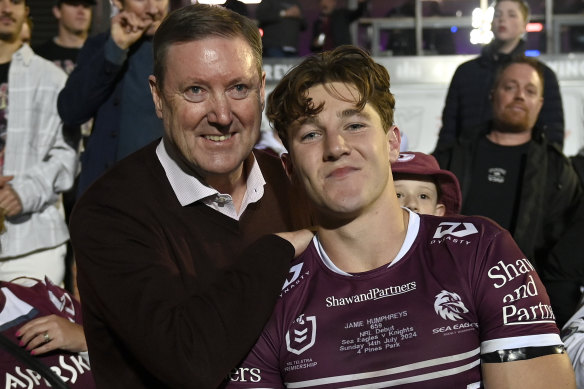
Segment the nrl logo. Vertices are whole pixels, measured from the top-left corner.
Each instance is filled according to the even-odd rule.
[[[464,305],[459,295],[455,293],[444,290],[437,295],[434,306],[436,313],[440,315],[444,320],[448,319],[454,321],[462,319],[462,317],[458,314],[463,313],[467,313],[468,309]]]
[[[316,316],[307,316],[305,319],[302,313],[294,322],[290,329],[285,336],[286,340],[287,350],[292,353],[299,355],[314,345],[316,337]]]

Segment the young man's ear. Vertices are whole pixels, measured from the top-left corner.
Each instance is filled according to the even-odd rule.
[[[293,163],[289,154],[287,153],[282,153],[280,157],[281,159],[282,164],[286,173],[288,177],[292,180],[292,179],[294,175],[294,170]]]
[[[400,131],[398,127],[393,124],[387,132],[387,138],[389,150],[390,163],[395,162],[399,156],[400,151],[401,139],[401,135]]]
[[[446,212],[446,209],[444,204],[438,203],[436,206],[434,214],[434,216],[444,216]]]

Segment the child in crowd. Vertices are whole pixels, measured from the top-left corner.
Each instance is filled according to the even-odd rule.
[[[455,175],[449,171],[440,169],[435,157],[419,152],[402,152],[396,162],[391,166],[397,195],[401,205],[421,214],[428,214],[438,216],[451,215],[460,213],[462,196],[459,183]]]

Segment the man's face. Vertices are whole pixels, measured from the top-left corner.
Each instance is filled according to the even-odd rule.
[[[399,152],[399,130],[394,126],[386,133],[378,113],[369,103],[359,112],[354,101],[344,101],[330,94],[326,89],[334,90],[341,96],[349,98],[358,96],[357,90],[351,85],[335,82],[327,85],[327,89],[321,84],[308,88],[308,97],[312,99],[314,107],[324,103],[323,110],[315,116],[301,119],[290,127],[288,138],[290,155],[285,160],[288,173],[301,182],[320,214],[326,218],[339,219],[350,219],[375,208],[384,201],[385,196],[395,197],[392,186],[390,162],[397,160]]]
[[[90,28],[92,11],[91,6],[83,3],[74,4],[62,3],[59,7],[55,6],[53,10],[55,18],[58,20],[60,25],[68,31],[75,34],[87,33]]]
[[[495,122],[496,129],[502,132],[512,132],[517,133],[531,131],[537,120],[543,102],[541,81],[536,70],[527,64],[517,63],[507,67],[502,75],[498,84],[493,92],[492,98],[493,106],[493,118]]]
[[[151,87],[158,116],[163,119],[166,137],[180,153],[182,161],[199,176],[205,178],[221,178],[241,174],[244,162],[249,156],[258,139],[265,94],[265,76],[259,74],[251,48],[243,38],[232,38],[211,37],[200,40],[170,45],[167,54],[163,90],[154,86],[154,77],[151,75]]]
[[[28,15],[29,10],[24,0],[0,0],[0,40],[7,41],[14,41],[15,39],[19,39],[21,29]]]
[[[168,12],[169,4],[169,0],[114,0],[114,4],[121,10],[134,13],[140,18],[147,21],[152,22],[150,27],[145,34],[152,36],[155,32]]]
[[[320,0],[320,8],[322,13],[326,15],[330,14],[336,7],[336,0]]]
[[[436,184],[430,179],[426,180],[422,179],[395,179],[394,184],[399,202],[401,206],[406,207],[413,211],[418,213],[439,216],[443,216],[445,213],[445,209],[444,205],[438,203],[438,194]]]
[[[527,22],[524,18],[518,3],[510,1],[500,1],[496,6],[492,24],[492,30],[497,40],[505,42],[510,42],[519,39],[525,32]]]

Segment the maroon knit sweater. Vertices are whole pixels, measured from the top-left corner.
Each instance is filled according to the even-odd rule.
[[[200,203],[181,207],[155,154],[156,142],[122,161],[95,183],[79,201],[71,217],[70,228],[78,269],[78,282],[81,295],[85,328],[93,374],[99,388],[212,388],[217,386],[253,345],[270,313],[288,271],[294,249],[288,242],[273,235],[263,238],[245,250],[248,245],[266,234],[307,226],[309,222],[306,205],[291,187],[278,159],[263,153],[254,152],[266,181],[265,194],[259,202],[249,205],[238,222]]]

